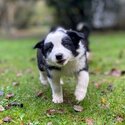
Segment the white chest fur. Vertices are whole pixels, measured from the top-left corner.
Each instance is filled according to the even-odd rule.
[[[60,76],[60,77],[65,76],[69,76],[67,77],[72,76],[77,73],[77,72],[83,68],[84,68],[86,63],[85,62],[85,57],[83,56],[80,58],[78,58],[72,61],[70,61],[63,67],[60,68],[62,69],[58,71],[54,70],[50,73],[53,75]]]

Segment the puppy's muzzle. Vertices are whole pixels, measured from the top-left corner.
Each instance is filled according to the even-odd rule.
[[[60,53],[56,55],[56,59],[58,64],[64,64],[65,60],[64,58],[63,60],[63,55],[64,54]]]

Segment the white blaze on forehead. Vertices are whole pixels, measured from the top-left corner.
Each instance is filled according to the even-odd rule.
[[[46,38],[45,40],[45,44],[46,43],[50,42],[54,44],[54,46],[59,45],[57,44],[61,44],[62,40],[62,38],[66,36],[66,34],[60,31],[56,31],[56,32],[49,33]]]
[[[56,32],[49,33],[47,36],[45,40],[45,44],[51,42],[53,45],[52,51],[49,53],[47,57],[48,63],[48,64],[52,65],[50,64],[55,65],[59,65],[60,66],[60,64],[58,64],[56,57],[56,54],[57,56],[60,52],[63,56],[63,58],[65,61],[64,65],[68,63],[69,60],[73,60],[71,59],[74,58],[71,51],[62,45],[62,39],[67,36],[65,32],[59,31],[54,31]]]

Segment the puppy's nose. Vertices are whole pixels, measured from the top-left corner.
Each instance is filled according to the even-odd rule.
[[[60,53],[56,55],[56,59],[58,60],[62,60],[63,58],[63,54]]]

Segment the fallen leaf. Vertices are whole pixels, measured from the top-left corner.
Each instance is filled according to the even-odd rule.
[[[54,109],[50,109],[46,111],[47,116],[58,114],[63,114],[64,112],[64,110],[62,109],[56,109],[58,110]]]
[[[15,106],[22,108],[23,108],[23,104],[18,102],[12,102],[5,106],[5,110],[6,108],[7,110],[11,108],[12,106],[17,107]]]
[[[11,102],[9,105],[13,106],[17,106],[22,108],[23,106],[23,104],[18,102]]]
[[[121,76],[121,71],[117,69],[114,68],[110,70],[112,71],[109,72],[109,76],[110,75],[118,77]]]
[[[43,96],[43,92],[38,92],[36,95],[36,97],[40,97]]]
[[[4,94],[4,92],[0,90],[0,96],[3,96]]]
[[[6,111],[7,110],[11,108],[11,105],[9,104],[5,106]]]
[[[13,97],[15,95],[13,93],[9,93],[6,95],[6,99],[9,99]]]
[[[119,116],[117,116],[116,119],[117,122],[120,122],[124,121],[123,117]]]
[[[88,125],[94,125],[94,120],[91,118],[86,118],[85,121],[87,124]]]
[[[106,104],[107,100],[105,98],[101,98],[101,102],[102,104]]]
[[[8,116],[4,118],[3,121],[4,122],[11,122],[12,120],[13,119],[9,116]]]
[[[84,111],[83,110],[83,107],[79,105],[74,105],[73,107],[75,111],[80,112]]]
[[[47,115],[54,115],[56,112],[56,110],[54,109],[50,109],[46,111]]]
[[[3,112],[5,109],[1,104],[0,107],[0,112]]]

